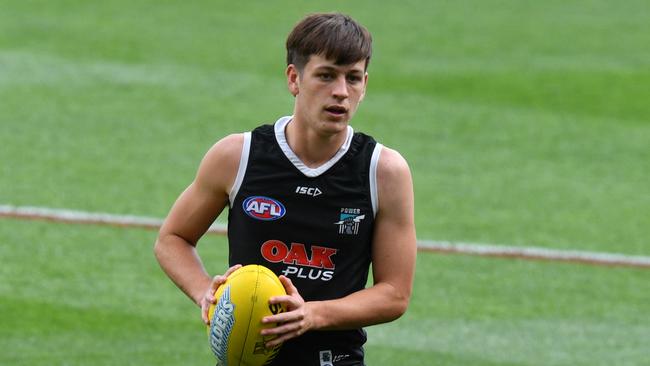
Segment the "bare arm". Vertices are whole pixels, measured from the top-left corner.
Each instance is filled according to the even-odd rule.
[[[228,194],[236,176],[243,143],[243,135],[239,134],[226,137],[214,145],[205,156],[200,165],[195,179],[178,198],[174,204],[161,228],[154,249],[156,257],[161,267],[175,284],[198,305],[203,307],[205,300],[206,291],[212,286],[217,278],[213,279],[206,271],[196,250],[196,246],[200,238],[226,206],[228,201]]]
[[[379,207],[375,222],[375,228],[372,252],[374,284],[370,287],[354,293],[340,299],[314,302],[304,302],[289,279],[283,276],[280,277],[288,291],[288,296],[275,298],[271,302],[287,302],[290,312],[266,318],[265,322],[287,322],[283,325],[263,332],[263,334],[279,334],[280,336],[267,344],[270,346],[302,334],[306,331],[320,329],[352,329],[391,321],[401,316],[406,310],[410,298],[415,267],[416,249],[416,238],[414,222],[414,201],[411,175],[407,163],[396,151],[384,148],[381,154],[377,172]]]

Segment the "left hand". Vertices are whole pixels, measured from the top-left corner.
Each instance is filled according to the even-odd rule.
[[[261,333],[264,336],[277,335],[272,340],[266,343],[267,348],[271,348],[285,341],[299,336],[313,328],[313,321],[309,306],[300,295],[297,289],[292,283],[290,279],[282,275],[279,278],[285,288],[287,295],[272,297],[269,301],[270,304],[284,304],[287,311],[274,315],[265,317],[261,320],[264,324],[277,323],[278,326],[262,330]]]
[[[203,322],[207,325],[210,325],[209,310],[210,306],[216,304],[217,300],[215,297],[215,293],[220,286],[225,283],[229,275],[233,273],[236,270],[242,267],[241,263],[231,267],[227,270],[225,274],[215,276],[212,280],[210,286],[206,291],[199,304],[201,308],[201,314]]]

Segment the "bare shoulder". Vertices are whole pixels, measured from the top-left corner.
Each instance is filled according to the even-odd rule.
[[[399,152],[393,149],[383,146],[378,162],[377,169],[377,178],[381,185],[382,182],[390,182],[394,180],[402,180],[406,179],[410,182],[411,178],[410,169],[406,160]]]
[[[217,142],[208,150],[201,163],[197,173],[196,182],[200,184],[222,189],[226,192],[228,192],[236,176],[238,169],[244,143],[244,133],[230,134]]]
[[[377,174],[378,202],[379,206],[378,214],[380,218],[384,218],[392,216],[410,220],[412,216],[414,195],[411,173],[406,159],[397,151],[383,146],[379,159],[377,167]]]
[[[216,160],[220,162],[227,162],[232,160],[239,161],[244,141],[244,134],[241,133],[227,135],[213,145],[206,154],[204,159],[212,160]]]

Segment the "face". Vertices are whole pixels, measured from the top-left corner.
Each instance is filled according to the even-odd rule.
[[[294,120],[298,120],[320,133],[338,133],[346,130],[348,123],[352,118],[364,96],[367,82],[367,74],[365,70],[365,60],[347,65],[338,65],[320,55],[312,55],[302,71],[298,71],[294,65],[289,65],[286,70],[289,90],[295,97]]]

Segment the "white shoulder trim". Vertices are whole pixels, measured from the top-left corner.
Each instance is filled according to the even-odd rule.
[[[383,145],[379,143],[376,143],[373,153],[371,157],[369,175],[371,200],[373,212],[373,215],[376,216],[378,209],[378,197],[377,174],[377,168],[380,155]]]
[[[311,168],[305,165],[295,153],[291,149],[286,139],[285,130],[288,123],[292,120],[292,116],[281,117],[276,123],[274,127],[276,139],[280,147],[285,155],[298,170],[308,177],[316,177],[324,173],[341,159],[349,149],[353,137],[354,131],[351,126],[347,126],[347,136],[344,143],[332,158],[317,168]]]
[[[230,206],[232,206],[240,188],[243,181],[245,175],[249,157],[251,142],[251,132],[245,132],[241,155],[237,174],[229,195]]]

